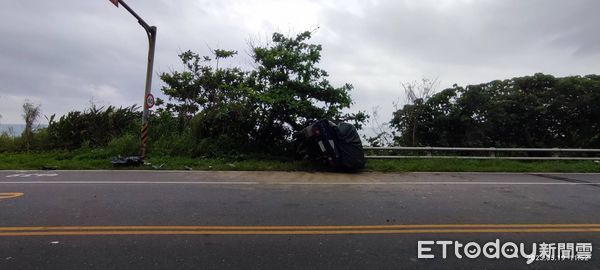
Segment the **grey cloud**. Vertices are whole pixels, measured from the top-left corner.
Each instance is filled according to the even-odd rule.
[[[561,1],[551,0],[453,1],[424,0],[420,1],[380,1],[362,2],[358,12],[333,5],[323,11],[324,21],[320,37],[326,45],[325,64],[343,78],[354,83],[357,108],[368,110],[380,104],[380,115],[387,120],[393,110],[392,101],[404,101],[400,83],[415,80],[423,76],[441,79],[440,88],[450,87],[453,83],[468,84],[544,72],[560,76],[595,73],[600,67],[600,37],[594,34],[600,19],[595,13],[600,9],[600,2],[592,0]]]
[[[315,35],[314,41],[323,44],[322,66],[331,73],[331,81],[337,85],[348,82],[355,86],[356,109],[367,110],[380,105],[383,121],[390,116],[393,101],[403,99],[400,83],[418,79],[423,76],[439,77],[442,82],[441,88],[456,84],[476,83],[540,72],[562,75],[595,73],[600,69],[600,36],[594,34],[600,19],[595,13],[600,9],[600,2],[593,0],[562,1],[558,0],[483,0],[347,1],[277,1],[280,10],[273,10],[249,26],[245,16],[270,7],[263,1],[233,0],[216,1],[128,0],[129,4],[151,23],[159,27],[155,73],[182,69],[176,54],[189,49],[202,54],[208,53],[208,47],[238,50],[241,55],[229,64],[248,65],[247,44],[249,40],[264,41],[273,30],[288,31],[288,25],[279,25],[272,19],[279,13],[294,12],[293,5],[308,3],[316,14],[320,28]],[[0,111],[3,123],[20,121],[20,103],[26,98],[42,103],[44,113],[61,113],[86,107],[89,100],[120,105],[139,104],[144,81],[147,41],[142,29],[123,8],[115,9],[106,0],[88,1],[39,1],[1,1],[0,6]],[[155,76],[153,91],[158,94],[161,81]],[[295,25],[293,30],[300,31],[317,25]]]
[[[597,43],[593,30],[600,22],[600,18],[593,14],[600,6],[600,2],[591,0],[559,1],[545,1],[541,0],[523,1],[512,0],[506,1],[455,1],[456,4],[446,8],[437,8],[439,1],[408,1],[390,1],[364,7],[365,16],[359,16],[332,10],[327,14],[327,25],[337,32],[343,32],[347,42],[365,43],[369,47],[381,48],[393,54],[435,62],[480,64],[507,64],[501,60],[509,57],[539,54],[555,50],[571,55],[576,51],[586,48],[588,53],[598,53],[597,46],[588,46]]]

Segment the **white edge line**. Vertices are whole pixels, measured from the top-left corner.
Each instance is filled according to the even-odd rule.
[[[574,183],[552,182],[208,182],[186,181],[0,181],[0,184],[75,184],[178,184],[201,185],[600,185],[600,183]]]
[[[269,173],[267,172],[276,173],[297,173],[320,174],[336,174],[338,173],[324,172],[300,171],[246,171],[240,170],[236,171],[218,170],[194,170],[190,171],[186,170],[0,170],[0,173],[21,173],[44,172],[46,173],[55,172],[108,172],[112,173],[127,172],[156,173]],[[428,172],[429,171],[406,172],[390,172],[368,171],[364,171],[356,174],[356,175],[367,174],[442,174],[466,174],[499,175],[525,175],[534,174],[557,175],[600,175],[600,173],[572,172],[438,172],[434,171]]]

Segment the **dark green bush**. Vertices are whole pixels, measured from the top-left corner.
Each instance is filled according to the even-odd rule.
[[[103,107],[94,106],[82,112],[73,111],[63,116],[56,122],[54,114],[50,117],[48,126],[46,130],[47,134],[47,147],[55,149],[75,149],[81,147],[84,142],[88,142],[90,147],[106,146],[112,140],[127,132],[136,132],[135,127],[140,127],[134,123],[141,117],[138,107],[134,106],[123,108],[117,108],[113,106]]]
[[[461,87],[456,85],[432,96],[427,101],[419,100],[413,104],[408,104],[394,113],[394,117],[389,124],[396,130],[396,143],[402,145],[414,145],[428,146],[509,147],[521,147],[548,148],[553,147],[600,148],[600,75],[572,76],[559,78],[549,75],[539,73],[532,76],[518,77],[506,80],[497,80],[486,83]]]
[[[20,137],[13,137],[6,133],[2,133],[4,134],[0,134],[0,152],[15,152],[19,151],[22,147],[23,144]]]
[[[127,156],[138,155],[140,148],[139,149],[140,142],[139,135],[135,135],[130,133],[127,133],[110,141],[106,149],[113,155],[118,155]]]
[[[167,134],[149,142],[149,151],[150,155],[157,156],[193,156],[196,145],[195,140],[191,135],[191,131],[187,130],[180,134],[178,133],[173,133]]]

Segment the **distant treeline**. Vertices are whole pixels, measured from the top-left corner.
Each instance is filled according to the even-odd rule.
[[[555,147],[600,148],[600,75],[574,76],[559,78],[543,74],[535,75],[491,82],[463,87],[457,86],[444,90],[426,99],[419,99],[395,112],[390,123],[396,133],[395,143],[399,145],[489,147]]]

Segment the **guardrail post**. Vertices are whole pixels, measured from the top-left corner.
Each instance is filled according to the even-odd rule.
[[[558,148],[551,148],[553,149],[552,156],[553,157],[557,158],[560,157],[560,149]]]
[[[432,148],[431,146],[427,146],[427,150],[426,153],[428,157],[431,157],[432,155]]]
[[[496,150],[495,152],[496,148],[494,147],[490,147],[489,157],[490,155],[490,157],[495,158],[496,156]]]

